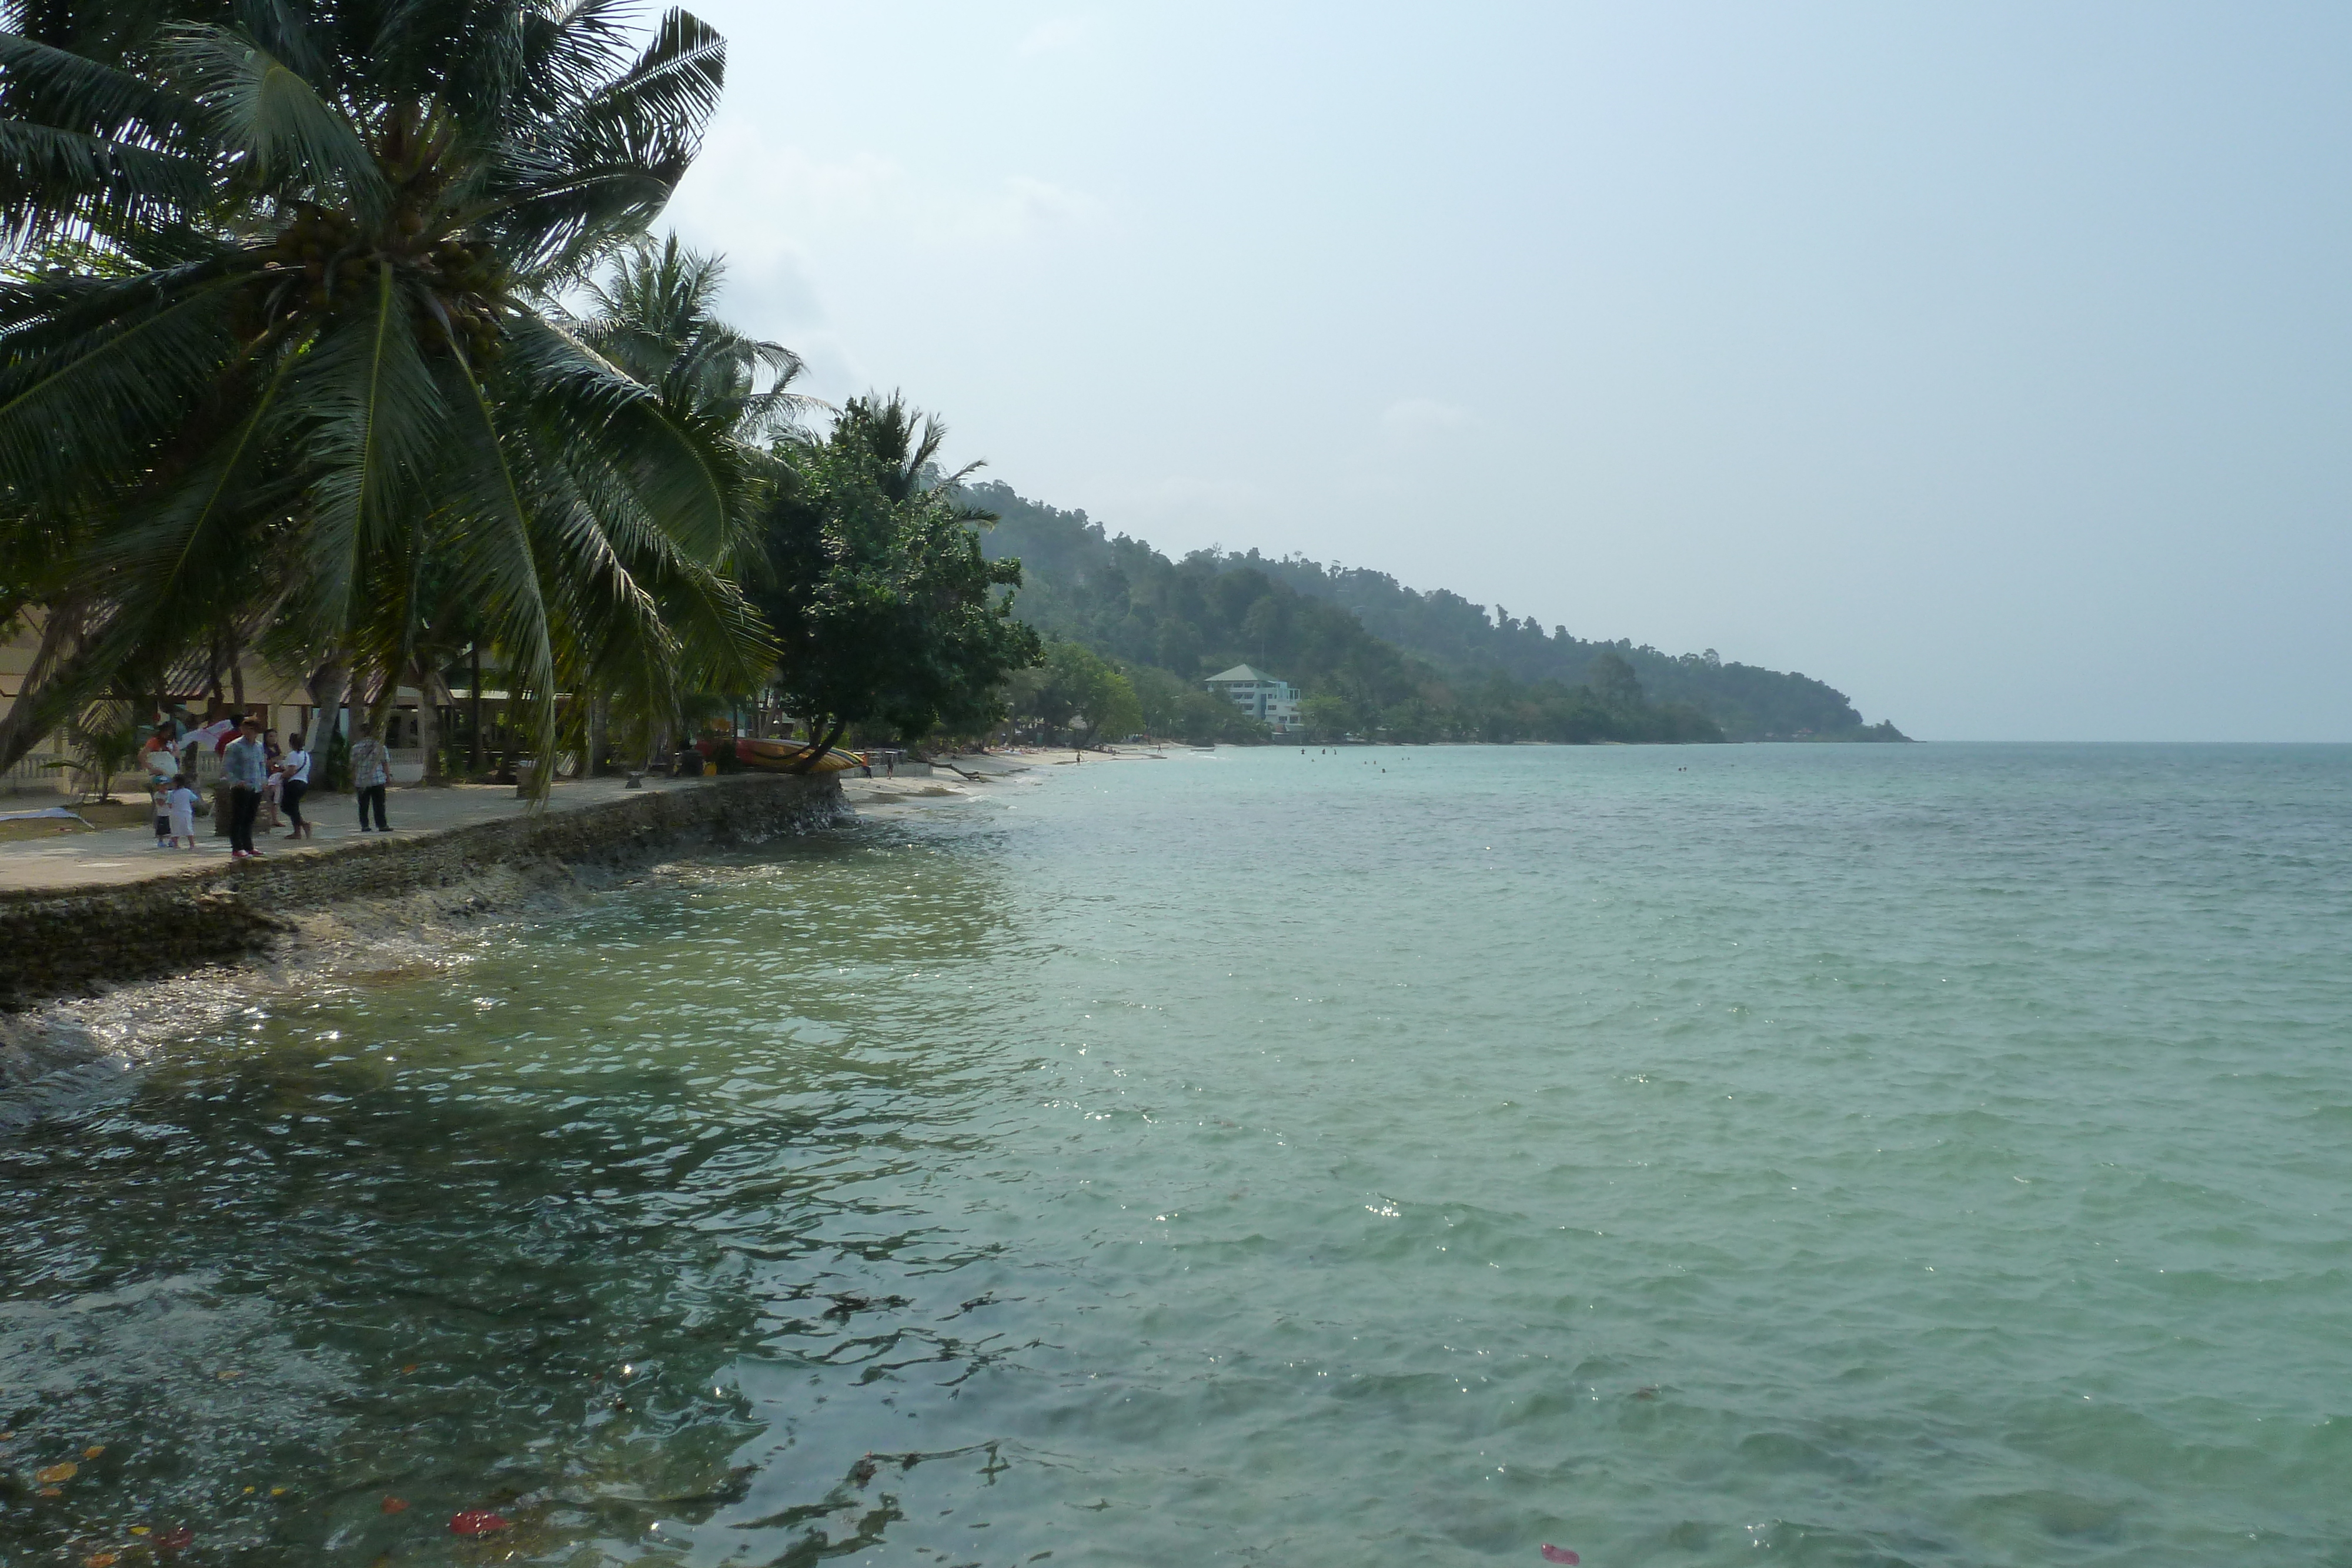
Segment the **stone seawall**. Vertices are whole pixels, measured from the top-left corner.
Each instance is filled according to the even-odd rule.
[[[425,901],[418,915],[429,920],[436,901],[471,914],[489,911],[551,883],[576,886],[583,873],[624,872],[685,849],[730,847],[831,826],[850,817],[836,779],[741,775],[711,780],[694,788],[651,790],[574,810],[543,812],[446,830],[361,840],[322,849],[123,883],[0,893],[0,1009],[19,1009],[105,987],[250,958],[299,934],[305,914]]]

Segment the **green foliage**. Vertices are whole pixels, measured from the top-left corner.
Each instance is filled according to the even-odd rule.
[[[112,802],[111,779],[129,768],[140,756],[145,737],[129,705],[110,702],[89,709],[68,728],[66,737],[73,754],[68,758],[51,760],[45,767],[73,769],[81,776],[81,792],[97,794],[101,804]]]
[[[1103,737],[1129,735],[1146,726],[1146,710],[1137,689],[1128,675],[1078,643],[1058,641],[1048,643],[1038,664],[1016,674],[1007,686],[1007,698],[1013,718],[1033,720],[1051,729],[1069,731],[1079,744],[1093,744]],[[1165,701],[1165,686],[1155,686],[1154,698]]]
[[[1307,690],[1301,715],[1310,737],[1328,742],[1349,736],[1409,740],[1717,740],[1723,736],[1712,720],[1689,704],[1654,705],[1646,697],[1630,660],[1612,652],[1598,672],[1604,689],[1555,680],[1524,682],[1495,669],[1444,671],[1370,633],[1351,611],[1283,585],[1257,568],[1204,552],[1174,562],[1124,535],[1113,539],[1085,517],[1025,501],[1000,484],[968,491],[1003,518],[985,548],[1020,555],[1026,574],[1023,615],[1053,635],[1099,650],[1133,671],[1164,671],[1166,684],[1133,678],[1148,729],[1196,741],[1264,739],[1267,727],[1199,687],[1203,676],[1239,662],[1278,672]]]
[[[1320,743],[1340,742],[1356,732],[1360,717],[1357,706],[1345,698],[1330,694],[1320,694],[1305,698],[1302,704],[1302,717],[1309,739]]]
[[[528,710],[539,751],[552,754],[558,690],[614,660],[752,666],[757,628],[719,567],[754,476],[737,453],[583,344],[549,301],[583,282],[596,259],[641,235],[688,166],[721,87],[723,40],[676,10],[637,47],[605,4],[462,0],[415,5],[126,5],[116,0],[47,0],[8,8],[24,34],[0,35],[0,124],[10,257],[0,290],[0,556],[73,563],[40,580],[42,601],[79,606],[93,631],[56,669],[66,688],[95,691],[127,668],[165,666],[215,626],[233,626],[295,668],[329,662],[398,674],[413,666],[435,583],[454,582]]]
[[[1012,617],[1009,591],[1023,582],[1020,562],[984,557],[978,532],[992,517],[966,504],[935,467],[945,428],[893,396],[853,399],[827,435],[787,437],[777,445],[785,471],[763,519],[753,596],[782,647],[774,684],[789,709],[811,721],[814,738],[832,745],[849,726],[879,719],[910,740],[941,728],[961,735],[982,729],[1002,716],[998,691],[1011,674],[1036,663],[1041,645],[1034,631]]]
[[[1443,591],[1418,594],[1381,573],[1206,551],[1172,561],[1139,539],[1108,534],[1082,512],[1060,512],[992,483],[971,493],[1002,517],[986,548],[1021,558],[1027,575],[1023,615],[1047,633],[1081,642],[1118,659],[1164,668],[1187,683],[1241,662],[1280,674],[1306,689],[1309,733],[1413,739],[1654,740],[1787,737],[1864,738],[1861,719],[1841,694],[1809,677],[1722,663],[1713,653],[1673,657],[1625,643],[1598,643],[1541,630]]]

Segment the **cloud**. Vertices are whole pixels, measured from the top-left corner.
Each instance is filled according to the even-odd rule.
[[[1393,438],[1421,440],[1461,430],[1474,423],[1469,410],[1426,398],[1415,397],[1392,402],[1381,415],[1381,427]]]
[[[1006,178],[998,191],[966,205],[959,228],[971,238],[1021,239],[1048,230],[1060,230],[1092,222],[1104,214],[1106,206],[1093,196],[1029,176],[1016,175]]]
[[[1049,20],[1034,28],[1016,45],[1014,52],[1018,57],[1029,58],[1074,47],[1085,41],[1093,32],[1091,18],[1076,16],[1066,16]]]
[[[1029,174],[1007,175],[990,184],[956,188],[933,183],[892,158],[863,151],[837,160],[818,159],[794,144],[772,141],[755,125],[740,123],[716,131],[671,204],[671,218],[683,228],[719,237],[730,256],[795,249],[827,235],[881,235],[896,243],[924,246],[1016,242],[1095,222],[1108,212],[1101,200]]]

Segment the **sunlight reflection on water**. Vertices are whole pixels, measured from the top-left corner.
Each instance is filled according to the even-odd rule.
[[[445,1526],[458,1508],[497,1507],[520,1560],[1092,1562],[1478,1563],[1572,1542],[1587,1562],[2026,1563],[2307,1562],[2346,1531],[2347,1157],[2352,754],[2341,748],[1747,747],[1466,750],[1254,755],[1064,772],[1049,785],[692,869],[501,940],[467,965],[257,1012],[0,1145],[20,1217],[0,1246],[0,1561],[112,1550],[173,1522],[241,1562],[473,1559]],[[58,1454],[106,1447],[55,1499],[28,1479]]]

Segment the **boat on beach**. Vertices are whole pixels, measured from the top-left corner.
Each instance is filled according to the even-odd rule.
[[[806,742],[770,738],[739,737],[733,742],[738,763],[762,771],[792,772],[810,750]],[[834,773],[866,767],[867,759],[862,755],[833,747],[811,764],[801,767],[796,770],[817,774]],[[717,742],[706,741],[700,747],[706,756],[710,755]]]

